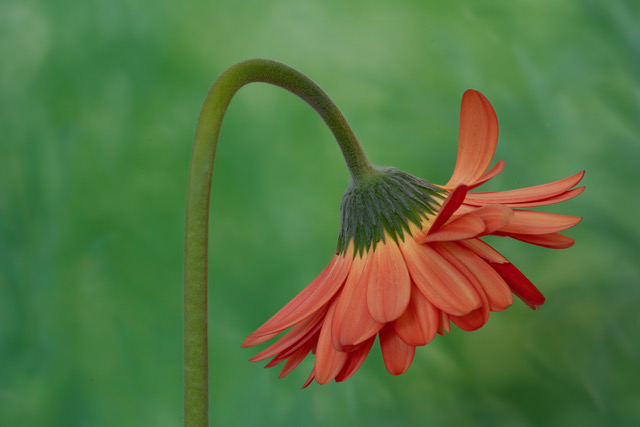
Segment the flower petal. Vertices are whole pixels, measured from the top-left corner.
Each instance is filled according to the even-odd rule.
[[[282,331],[310,316],[317,311],[331,299],[342,285],[351,266],[353,255],[353,244],[343,255],[335,255],[325,269],[303,290],[272,317],[254,332],[250,334],[241,347],[250,347],[265,342]]]
[[[558,233],[554,233],[535,235],[509,233],[504,235],[527,243],[553,249],[566,249],[574,245],[574,239]]]
[[[406,309],[409,302],[411,291],[411,280],[404,259],[396,243],[390,236],[386,235],[385,243],[380,242],[373,251],[369,254],[371,266],[367,288],[366,297],[369,311],[373,319],[380,324],[390,322],[401,316]]]
[[[450,316],[450,320],[459,328],[465,331],[471,332],[476,330],[480,328],[485,325],[488,319],[490,310],[487,305],[483,304],[480,308],[476,309],[469,313],[463,316]]]
[[[486,260],[495,263],[503,263],[508,262],[507,259],[489,245],[483,241],[479,239],[470,239],[468,240],[460,241],[459,243],[469,249],[477,255]]]
[[[474,210],[475,214],[481,217],[485,225],[484,235],[493,234],[497,230],[499,230],[506,226],[510,221],[512,216],[514,215],[513,210],[504,205],[495,204],[493,205],[487,205]]]
[[[541,292],[511,263],[502,263],[504,264],[490,263],[491,267],[504,279],[514,294],[533,309],[537,308],[545,302],[545,298]]]
[[[481,234],[485,231],[485,224],[481,217],[475,214],[475,212],[470,212],[457,218],[441,227],[435,232],[429,234],[419,243],[462,240],[473,238]]]
[[[313,349],[315,347],[317,340],[309,340],[295,352],[289,356],[279,375],[279,378],[283,378],[293,371],[306,357]]]
[[[441,227],[437,231],[421,236],[416,236],[415,240],[420,243],[442,241],[465,240],[484,235],[492,234],[506,226],[514,214],[512,209],[504,205],[487,205],[479,207],[474,207],[464,204],[456,211],[456,218],[450,222]]]
[[[338,375],[336,376],[335,381],[338,382],[344,381],[353,375],[359,368],[366,358],[375,340],[375,335],[368,340],[359,345],[357,349],[348,353],[348,357],[347,361]]]
[[[572,227],[579,223],[583,219],[579,217],[538,211],[522,210],[513,210],[514,214],[507,225],[500,230],[500,233],[531,234],[547,234],[562,231]]]
[[[481,298],[467,278],[429,245],[421,245],[408,237],[400,246],[412,279],[418,288],[428,300],[438,308],[453,315],[464,315],[481,306]]]
[[[477,180],[476,180],[474,184],[469,186],[469,189],[477,188],[479,186],[487,182],[492,179],[498,175],[504,170],[505,164],[504,160],[500,160],[487,171]]]
[[[463,95],[461,111],[458,153],[455,169],[451,178],[445,187],[452,188],[461,184],[472,185],[477,182],[487,169],[495,152],[498,136],[498,122],[494,109],[486,98],[479,92],[472,90],[467,90]]]
[[[509,307],[513,302],[513,296],[509,287],[504,280],[488,263],[475,253],[463,245],[456,243],[442,243],[441,246],[458,259],[474,276],[486,295],[489,305],[491,311],[502,311]]]
[[[453,190],[444,201],[437,216],[433,221],[427,235],[435,232],[446,223],[462,204],[464,201],[467,194],[468,187],[464,185],[460,185]]]
[[[337,351],[332,344],[332,322],[333,316],[337,303],[332,303],[327,313],[326,319],[320,332],[316,349],[315,368],[314,367],[316,381],[320,384],[324,384],[333,380],[342,369],[346,362],[347,358],[347,353]]]
[[[348,277],[338,298],[332,324],[332,339],[334,347],[341,351],[346,351],[345,347],[358,345],[377,333],[384,325],[375,321],[369,311],[367,301],[367,286],[371,276],[373,254],[369,251],[361,256],[357,255],[354,260]]]
[[[411,286],[411,299],[406,311],[397,319],[392,324],[397,335],[406,343],[413,346],[422,346],[427,344],[432,341],[436,334],[439,326],[440,319],[438,310],[418,289],[415,284]]]
[[[275,337],[280,334],[283,330],[277,330],[275,331],[256,336],[248,335],[244,342],[241,345],[242,348],[246,348],[258,345],[263,343]]]
[[[584,175],[584,171],[561,180],[536,186],[506,191],[469,193],[465,203],[474,205],[493,204],[520,205],[527,203],[532,206],[531,203],[553,198],[567,192],[581,181]],[[572,197],[578,195],[572,193]]]
[[[260,361],[278,354],[283,359],[287,357],[288,352],[294,351],[310,338],[311,336],[315,335],[322,325],[326,313],[326,309],[322,309],[310,317],[304,320],[298,324],[277,341],[250,359],[250,361],[255,362]]]
[[[450,319],[448,314],[442,311],[440,311],[440,321],[439,325],[438,334],[442,335],[443,337],[446,333],[450,333],[451,324]]]
[[[512,208],[524,208],[544,206],[560,203],[572,199],[585,191],[585,187],[583,186],[559,194],[548,198],[516,203],[509,202],[504,204]],[[473,198],[466,198],[464,206],[482,206],[484,203]]]
[[[415,347],[407,344],[396,334],[392,326],[388,324],[379,332],[380,345],[385,366],[390,374],[395,375],[399,375],[405,372],[410,366],[413,360],[415,352]]]
[[[315,378],[315,367],[314,367],[311,372],[309,376],[301,388],[304,389],[308,387]]]
[[[489,316],[489,303],[485,292],[475,276],[465,264],[455,255],[446,248],[454,250],[460,246],[455,243],[444,244],[438,244],[434,245],[434,249],[446,259],[465,276],[474,287],[482,300],[482,305],[476,309],[465,315],[461,316],[450,315],[449,317],[454,324],[465,331],[473,331],[478,329],[484,325],[487,321]]]

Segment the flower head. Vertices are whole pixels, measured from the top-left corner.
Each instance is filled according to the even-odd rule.
[[[584,187],[574,188],[583,177],[583,172],[555,182],[521,189],[497,192],[469,192],[500,173],[505,166],[502,160],[489,168],[497,144],[498,128],[495,112],[486,98],[480,92],[469,90],[463,95],[457,162],[451,179],[444,185],[436,185],[393,168],[380,169],[353,182],[343,197],[341,209],[341,226],[336,253],[320,275],[279,311],[245,340],[243,348],[261,344],[290,329],[274,343],[250,360],[257,361],[271,358],[267,368],[285,362],[280,377],[287,375],[310,353],[315,353],[314,367],[304,387],[314,380],[320,384],[348,379],[360,367],[378,336],[385,366],[391,374],[397,375],[406,371],[412,363],[416,347],[428,344],[439,333],[449,332],[451,323],[466,331],[476,330],[486,323],[491,311],[501,311],[513,304],[513,294],[534,309],[544,303],[545,297],[512,263],[480,238],[487,235],[506,236],[528,243],[550,248],[567,248],[573,244],[573,239],[558,233],[577,224],[582,218],[526,209],[553,204],[573,198],[583,191]]]

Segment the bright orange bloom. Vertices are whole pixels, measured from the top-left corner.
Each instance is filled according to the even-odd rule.
[[[438,186],[392,168],[383,169],[363,182],[353,183],[344,196],[341,208],[342,220],[337,252],[322,273],[290,302],[246,339],[243,348],[264,343],[292,326],[286,334],[250,360],[257,361],[272,358],[267,368],[285,361],[280,377],[287,375],[311,352],[315,353],[314,367],[304,387],[314,380],[321,384],[346,380],[360,367],[378,336],[386,369],[393,375],[404,373],[411,365],[416,347],[426,345],[439,333],[449,332],[451,322],[465,331],[476,330],[485,324],[491,311],[503,311],[512,304],[514,294],[534,309],[546,301],[540,291],[506,258],[479,238],[488,235],[507,236],[528,243],[555,249],[571,247],[573,239],[558,233],[577,224],[582,218],[524,209],[553,204],[573,198],[583,191],[584,187],[574,188],[582,179],[584,172],[548,184],[501,192],[468,192],[499,174],[505,165],[501,160],[487,171],[495,150],[498,136],[497,118],[488,100],[480,92],[469,90],[463,95],[457,164],[447,185]]]

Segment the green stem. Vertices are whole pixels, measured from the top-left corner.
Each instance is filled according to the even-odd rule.
[[[224,114],[234,94],[244,85],[254,82],[264,82],[281,87],[297,95],[316,110],[331,130],[339,145],[353,179],[360,180],[377,173],[368,161],[347,121],[329,97],[311,80],[296,70],[277,62],[259,59],[240,62],[227,70],[215,81],[204,102],[197,126],[191,162],[187,199],[185,251],[184,308],[184,399],[185,427],[208,426],[208,350],[207,327],[207,275],[208,253],[208,228],[211,181],[218,137]]]

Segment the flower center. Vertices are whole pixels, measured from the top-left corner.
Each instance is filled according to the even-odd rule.
[[[338,253],[345,253],[350,241],[354,241],[354,253],[362,254],[380,241],[385,239],[385,232],[397,242],[399,237],[404,241],[404,233],[410,233],[409,220],[420,228],[422,219],[436,214],[448,192],[438,186],[394,168],[377,169],[377,173],[360,180],[354,181],[344,194],[341,205],[341,224],[338,242]]]

